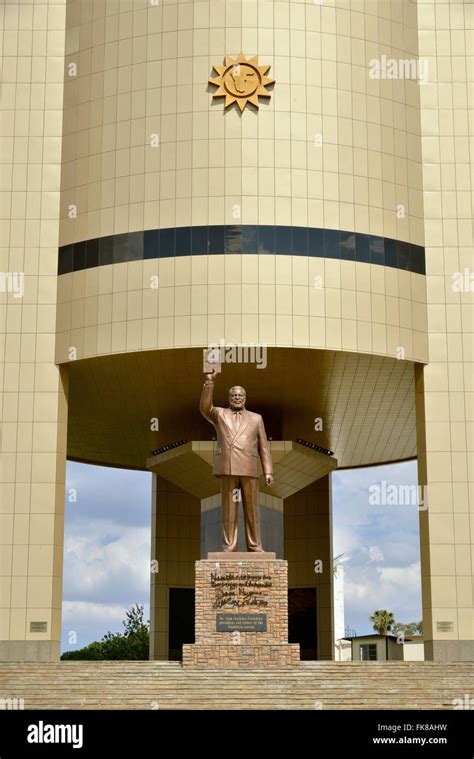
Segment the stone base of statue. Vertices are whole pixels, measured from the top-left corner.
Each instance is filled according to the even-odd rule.
[[[300,660],[299,644],[288,644],[288,565],[286,561],[276,559],[274,553],[223,553],[208,553],[208,560],[196,561],[195,643],[183,645],[183,666],[187,668],[210,669],[233,669],[278,668],[298,665]]]

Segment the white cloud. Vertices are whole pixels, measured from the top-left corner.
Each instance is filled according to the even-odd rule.
[[[417,621],[421,618],[420,601],[420,566],[417,562],[404,567],[371,567],[365,566],[354,568],[350,576],[346,568],[344,589],[346,618],[346,624],[355,629],[359,635],[370,630],[369,616],[377,609],[384,608],[394,613],[396,621],[406,622]]]
[[[129,599],[136,600],[149,592],[150,576],[150,530],[141,527],[135,528],[121,525],[117,527],[112,522],[105,520],[99,520],[76,525],[66,538],[64,554],[65,598],[101,602],[120,602],[127,603]]]
[[[369,556],[371,561],[375,562],[379,562],[384,560],[384,556],[382,552],[378,546],[369,546],[368,550]]]
[[[381,567],[376,569],[380,575],[380,582],[385,585],[386,589],[389,590],[392,588],[410,592],[418,590],[421,584],[421,567],[419,562],[403,567]]]
[[[91,621],[98,622],[115,621],[118,619],[125,619],[126,608],[120,605],[104,604],[82,601],[65,601],[63,604],[63,621],[67,623],[71,621],[75,621],[79,618],[85,618]]]

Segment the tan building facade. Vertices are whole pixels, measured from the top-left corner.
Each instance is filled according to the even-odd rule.
[[[212,431],[197,411],[202,379],[202,349],[211,344],[263,347],[266,366],[248,359],[224,363],[215,399],[221,406],[231,383],[246,386],[249,408],[263,414],[275,464],[275,487],[260,487],[267,508],[284,514],[284,558],[288,560],[291,588],[316,588],[318,658],[333,658],[330,473],[336,469],[418,458],[420,484],[427,486],[429,508],[420,511],[425,658],[473,660],[472,325],[472,66],[474,6],[468,3],[361,0],[180,2],[145,0],[40,0],[31,3],[7,2],[0,9],[3,60],[0,123],[0,202],[2,413],[0,659],[55,659],[60,655],[65,459],[153,471],[152,557],[160,567],[151,577],[151,658],[168,658],[170,588],[192,588],[203,512],[217,507],[218,482],[212,476]],[[268,69],[268,95],[242,109],[214,96],[216,69],[241,53]],[[326,566],[326,574],[313,571],[317,559]]]

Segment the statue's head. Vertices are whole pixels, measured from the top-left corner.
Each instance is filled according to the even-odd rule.
[[[245,408],[246,398],[246,393],[244,388],[240,386],[233,386],[229,391],[228,397],[230,407],[234,410],[241,410]]]

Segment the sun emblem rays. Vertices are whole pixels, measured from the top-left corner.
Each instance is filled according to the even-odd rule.
[[[267,65],[259,66],[258,61],[258,55],[248,59],[241,51],[234,61],[230,56],[225,56],[225,66],[214,65],[213,69],[218,75],[209,79],[209,83],[219,87],[213,94],[213,98],[220,97],[225,97],[225,109],[236,102],[242,112],[247,104],[250,103],[259,108],[259,97],[270,98],[272,94],[266,90],[266,86],[274,84],[275,80],[266,76],[271,66]]]

